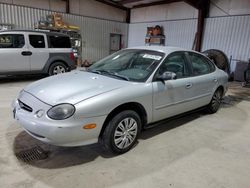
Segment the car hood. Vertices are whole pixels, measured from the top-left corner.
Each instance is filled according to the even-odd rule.
[[[110,91],[118,89],[122,87],[126,87],[126,86],[131,84],[131,82],[126,81],[113,78],[106,76],[96,74],[82,71],[72,71],[72,72],[54,76],[49,77],[35,82],[31,84],[24,88],[24,90],[37,98],[42,101],[50,105],[54,105],[62,103],[68,103],[75,104],[79,102]]]

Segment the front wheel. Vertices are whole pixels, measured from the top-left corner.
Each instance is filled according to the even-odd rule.
[[[66,65],[60,62],[56,62],[54,63],[50,66],[50,67],[48,72],[50,76],[59,74],[64,73],[68,70],[67,69]]]
[[[114,116],[108,124],[102,136],[103,146],[104,144],[105,150],[106,149],[114,153],[119,154],[124,153],[128,151],[133,147],[137,140],[137,138],[141,130],[141,120],[138,114],[135,112],[131,110],[126,110],[121,112]]]
[[[214,94],[211,100],[211,101],[207,107],[208,112],[212,114],[217,112],[221,104],[222,96],[222,91],[221,89],[217,89]]]

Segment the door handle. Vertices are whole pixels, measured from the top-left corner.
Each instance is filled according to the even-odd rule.
[[[213,79],[214,82],[218,82],[218,79],[216,78]]]
[[[31,56],[32,54],[32,52],[30,51],[24,51],[20,53],[24,56]]]
[[[192,87],[192,83],[187,83],[186,85],[186,89],[188,89]]]

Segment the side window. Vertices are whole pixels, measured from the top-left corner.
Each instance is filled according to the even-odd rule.
[[[49,48],[71,48],[71,45],[70,38],[66,36],[58,36],[54,35],[56,36],[49,36],[50,45]]]
[[[45,48],[45,43],[44,36],[42,35],[29,35],[29,37],[30,45],[35,48]]]
[[[4,35],[0,35],[0,48],[22,48],[25,44],[25,42],[24,35],[20,34],[2,34]]]
[[[190,58],[193,70],[193,75],[197,76],[198,75],[208,74],[209,73],[213,71],[214,70],[214,66],[203,57],[200,55],[192,53],[189,53]]]
[[[161,65],[157,72],[158,75],[164,74],[162,73],[169,71],[167,72],[172,72],[176,74],[178,80],[178,78],[188,77],[188,71],[187,67],[184,53],[180,52],[171,55],[165,59],[163,63]]]

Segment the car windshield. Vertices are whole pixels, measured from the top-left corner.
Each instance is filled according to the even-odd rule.
[[[159,52],[150,50],[149,50],[127,49],[129,50],[123,50],[115,53],[97,62],[91,66],[87,71],[91,72],[108,76],[129,81],[141,82],[145,82],[147,79],[152,73],[160,62],[164,56],[164,53]]]

